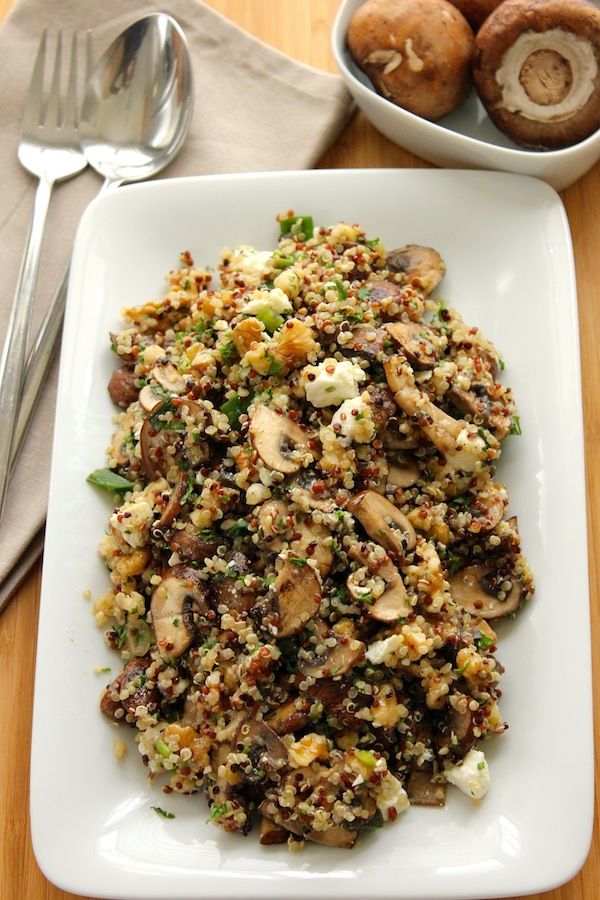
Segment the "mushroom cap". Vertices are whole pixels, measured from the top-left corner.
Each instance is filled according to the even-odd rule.
[[[278,632],[278,638],[286,637],[299,631],[317,613],[321,600],[321,585],[318,576],[313,568],[303,560],[301,565],[297,565],[286,559],[273,586],[277,601],[277,610],[279,615]]]
[[[286,416],[277,414],[274,410],[261,406],[255,410],[250,423],[249,432],[254,447],[264,463],[270,468],[283,474],[288,475],[298,472],[302,466],[301,454],[293,451],[297,449],[307,451],[307,443],[311,436],[296,423]]]
[[[418,288],[426,297],[439,285],[445,274],[446,266],[440,255],[435,249],[420,245],[410,244],[403,247],[394,249],[388,252],[386,259],[386,265],[389,270],[397,275],[402,275],[401,283]]]
[[[401,347],[405,356],[414,369],[429,369],[435,366],[439,356],[435,343],[433,332],[423,324],[412,322],[388,322],[385,327],[393,341]]]
[[[522,602],[524,595],[523,588],[516,577],[511,577],[512,586],[506,598],[502,601],[488,589],[487,580],[494,570],[487,564],[483,563],[466,567],[449,577],[450,591],[455,602],[465,611],[486,620],[492,620],[516,612]]]
[[[414,549],[416,542],[416,536],[413,526],[406,516],[390,501],[373,490],[366,490],[351,498],[348,504],[348,508],[354,517],[358,519],[369,536],[387,550],[392,552],[402,559],[407,551]]]
[[[394,0],[369,0],[356,11],[351,20],[348,32],[348,45],[355,60],[372,81],[377,91],[394,103],[426,119],[436,120],[450,113],[464,102],[470,88],[470,67],[474,40],[471,28],[460,12],[446,0],[403,0],[402,4]]]
[[[449,0],[464,16],[475,31],[479,29],[488,16],[496,9],[503,0]]]
[[[497,127],[518,143],[531,148],[554,149],[572,145],[586,138],[600,126],[600,9],[585,0],[504,0],[485,22],[477,34],[473,70],[476,87],[490,117]]]
[[[151,603],[152,621],[159,650],[165,657],[176,658],[182,655],[191,644],[196,632],[195,615],[204,616],[209,608],[207,601],[208,589],[205,583],[199,578],[196,570],[186,566],[177,566],[170,570],[162,581],[153,591]]]

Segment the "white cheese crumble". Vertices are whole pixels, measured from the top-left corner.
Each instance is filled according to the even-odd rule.
[[[473,472],[478,462],[482,459],[486,446],[485,441],[478,433],[476,427],[468,425],[460,431],[455,443],[456,450],[446,454],[447,463],[455,470],[461,470],[467,473]]]
[[[279,288],[274,288],[269,291],[256,290],[252,292],[250,300],[243,306],[241,311],[245,314],[254,315],[269,310],[275,313],[284,313],[292,311],[292,305],[287,295]]]
[[[346,360],[339,362],[333,358],[328,358],[317,366],[309,366],[304,369],[306,399],[315,407],[338,406],[345,400],[358,397],[359,393],[359,383],[365,380],[365,374],[359,366]]]
[[[375,797],[378,808],[382,814],[384,820],[389,820],[389,810],[394,808],[396,814],[399,814],[407,809],[410,805],[407,794],[400,781],[388,772],[382,780],[379,786]],[[394,813],[391,818],[395,818]]]
[[[148,530],[154,519],[153,508],[147,500],[139,500],[132,502],[127,502],[110,516],[110,525],[113,531],[119,535],[131,548],[138,548],[145,544]]]
[[[334,414],[331,424],[336,432],[359,443],[368,443],[375,434],[370,412],[370,404],[361,397],[345,400]]]
[[[242,245],[237,247],[231,258],[230,263],[231,267],[243,273],[253,276],[260,276],[270,271],[270,267],[266,265],[268,261],[273,255],[272,251],[258,251],[253,247],[249,245]]]
[[[369,645],[365,655],[368,661],[375,665],[383,664],[387,656],[395,650],[402,644],[402,638],[398,635],[391,635],[390,637],[373,642]]]
[[[465,756],[461,765],[445,765],[444,774],[449,782],[457,787],[468,796],[477,800],[482,799],[488,791],[490,780],[489,768],[483,752],[472,748]]]

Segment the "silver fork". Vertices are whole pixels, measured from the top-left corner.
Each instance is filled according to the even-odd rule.
[[[32,218],[22,261],[0,363],[0,517],[3,510],[10,471],[11,448],[22,388],[27,342],[39,265],[44,228],[53,186],[58,181],[68,179],[83,170],[87,163],[79,145],[77,94],[77,33],[72,38],[66,96],[61,95],[62,32],[58,33],[51,85],[45,106],[43,89],[47,36],[45,30],[38,50],[25,107],[21,139],[18,150],[18,157],[23,167],[39,179],[35,197]]]

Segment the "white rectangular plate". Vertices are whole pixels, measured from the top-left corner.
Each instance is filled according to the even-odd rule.
[[[572,877],[586,858],[591,833],[593,801],[592,730],[585,505],[577,310],[571,243],[565,212],[557,195],[540,181],[511,175],[452,171],[340,170],[180,179],[125,188],[94,201],[84,216],[76,241],[62,354],[39,631],[31,776],[32,833],[37,860],[49,879],[65,889],[87,895],[124,898],[415,898],[474,898],[506,896],[548,889]],[[310,846],[301,854],[290,854],[285,847],[260,847],[256,833],[245,838],[228,835],[206,823],[207,807],[204,797],[163,796],[158,785],[150,787],[129,730],[112,726],[98,711],[98,697],[107,678],[92,673],[97,664],[119,670],[119,659],[108,651],[81,593],[103,594],[109,581],[95,549],[106,526],[110,500],[84,482],[89,471],[103,464],[114,412],[105,387],[115,364],[106,335],[120,324],[120,308],[163,295],[163,273],[177,265],[180,250],[189,249],[198,265],[216,264],[221,246],[249,243],[260,249],[272,248],[277,240],[276,213],[289,209],[312,215],[317,223],[358,222],[390,248],[412,242],[437,247],[447,264],[448,273],[438,292],[495,342],[506,362],[505,379],[515,390],[524,436],[508,438],[497,476],[509,486],[512,514],[518,514],[524,549],[535,571],[538,593],[516,620],[500,625],[499,657],[506,667],[501,705],[511,730],[487,746],[492,780],[489,796],[478,805],[452,789],[444,810],[414,808],[349,851]],[[113,739],[125,736],[130,751],[121,763],[113,755]],[[166,821],[151,811],[152,804],[167,807],[177,818]]]

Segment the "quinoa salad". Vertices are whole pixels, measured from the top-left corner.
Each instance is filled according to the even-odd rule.
[[[113,723],[131,728],[143,763],[164,792],[191,794],[199,816],[230,832],[259,831],[260,842],[300,849],[306,841],[350,849],[365,832],[394,821],[412,805],[442,807],[450,784],[479,801],[491,781],[484,744],[507,729],[499,704],[502,666],[497,657],[496,620],[515,614],[534,591],[531,572],[521,550],[517,519],[507,515],[508,491],[495,477],[503,443],[522,433],[511,390],[499,380],[505,365],[492,343],[454,309],[430,296],[444,277],[445,264],[435,249],[413,245],[390,250],[355,224],[320,225],[290,210],[276,217],[280,237],[275,249],[224,248],[215,271],[196,266],[187,250],[168,277],[165,297],[123,310],[125,329],[109,336],[118,365],[107,388],[119,410],[105,468],[94,471],[87,480],[113,493],[115,505],[99,548],[112,584],[94,603],[95,619],[123,666],[102,694],[99,708]]]

